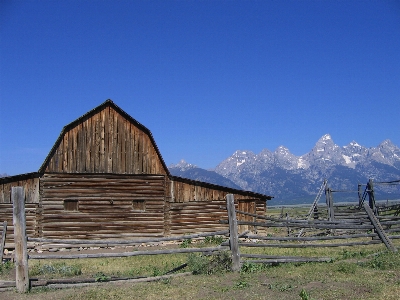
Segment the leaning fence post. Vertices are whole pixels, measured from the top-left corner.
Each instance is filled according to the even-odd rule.
[[[234,198],[233,194],[228,194],[227,197],[227,205],[228,213],[229,227],[230,243],[230,247],[232,254],[232,270],[235,272],[240,271],[240,254],[238,242],[238,227],[236,215],[234,202]]]
[[[3,226],[2,237],[0,247],[0,263],[2,263],[3,259],[4,250],[6,238],[7,225],[7,221],[5,221],[3,222]]]
[[[12,187],[13,216],[15,251],[16,281],[16,285],[18,292],[24,293],[28,292],[29,288],[28,266],[27,249],[26,227],[25,204],[24,195],[24,191],[23,187]]]

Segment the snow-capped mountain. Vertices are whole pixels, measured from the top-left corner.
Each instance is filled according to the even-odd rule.
[[[167,168],[170,169],[182,172],[195,168],[197,168],[197,166],[189,163],[187,162],[183,159],[182,159],[176,164],[172,164]]]
[[[335,144],[331,136],[327,134],[319,139],[311,151],[301,156],[294,155],[285,146],[279,146],[274,152],[264,149],[258,154],[248,151],[236,151],[233,155],[222,162],[215,168],[216,172],[230,179],[244,189],[250,190],[275,196],[276,200],[285,200],[297,198],[306,199],[316,193],[324,178],[327,178],[331,188],[343,190],[356,190],[358,182],[366,183],[369,178],[379,181],[383,181],[400,179],[400,149],[388,140],[384,141],[376,147],[366,148],[353,141],[346,146],[341,147]],[[399,187],[381,188],[385,193],[392,192],[400,197]],[[338,194],[339,198],[343,196]]]
[[[199,168],[195,165],[187,163],[183,158],[178,164],[172,164],[168,167],[170,172],[172,175],[181,177],[210,183],[228,187],[238,189],[242,189],[229,179],[213,171],[209,171],[204,169]]]
[[[239,150],[223,161],[215,168],[215,172],[231,181],[236,185],[243,189],[275,196],[274,203],[291,203],[312,201],[322,182],[326,178],[330,187],[336,190],[356,191],[358,183],[366,183],[370,178],[376,181],[400,180],[400,149],[389,140],[384,141],[376,147],[366,148],[353,141],[343,147],[336,145],[330,135],[326,134],[319,139],[311,151],[301,156],[293,155],[287,147],[280,146],[273,152],[267,149],[262,150],[258,155],[248,150]],[[400,199],[400,185],[394,186],[376,186],[377,198],[388,199]],[[333,195],[335,199],[340,200],[357,199],[357,192],[339,193]],[[182,161],[178,164],[173,166],[172,171],[180,168],[182,172],[199,168]],[[212,182],[212,171],[207,171],[208,182],[224,185],[219,182]],[[194,178],[188,173],[184,174],[180,173],[182,177],[200,180],[200,177]]]

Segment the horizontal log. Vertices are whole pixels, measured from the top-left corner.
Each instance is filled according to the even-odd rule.
[[[116,257],[127,257],[145,255],[173,254],[182,253],[203,253],[219,251],[227,249],[223,247],[206,247],[204,248],[190,248],[168,249],[163,250],[141,251],[128,252],[116,253],[99,253],[77,254],[66,254],[62,255],[42,254],[34,254],[36,255],[29,254],[27,259],[70,259],[93,258],[100,258],[109,257],[107,258]]]
[[[240,256],[242,258],[257,258],[274,259],[282,259],[295,258],[293,259],[300,258],[304,258],[306,257],[296,256],[290,256],[274,255],[256,254],[251,254],[241,253]]]
[[[80,220],[84,219],[93,220],[99,221],[97,220],[118,219],[125,218],[136,219],[140,220],[141,219],[156,219],[163,218],[164,211],[144,211],[132,210],[130,211],[121,212],[117,211],[115,212],[111,211],[102,213],[95,211],[92,213],[88,212],[72,211],[62,213],[44,212],[43,215],[43,220],[58,220],[56,219],[63,220]]]
[[[301,223],[302,224],[339,224],[345,222],[347,222],[347,220],[337,220],[337,219],[330,221],[319,220],[315,220],[287,219],[280,218],[280,219],[276,218],[261,216],[255,214],[249,213],[242,211],[236,211],[236,212],[244,215],[256,217],[256,218],[268,220],[279,223],[292,223],[294,224],[299,223],[299,227]],[[354,219],[356,224],[357,223],[362,223],[362,220],[356,219]],[[366,218],[367,222],[369,222],[368,218],[367,220]]]
[[[63,236],[61,237],[69,236],[82,235],[87,237],[90,236],[100,237],[107,234],[110,236],[116,236],[118,237],[123,235],[121,234],[127,234],[125,235],[133,234],[145,236],[148,234],[156,233],[161,234],[164,232],[164,228],[160,227],[160,228],[151,229],[147,229],[141,228],[136,230],[134,229],[123,231],[117,231],[114,229],[110,229],[108,230],[104,229],[100,231],[98,230],[91,231],[87,230],[81,230],[83,231],[69,229],[64,231],[52,231],[43,229],[42,234],[44,237],[53,236]]]
[[[247,243],[239,242],[239,245],[245,247],[258,247],[279,248],[308,248],[329,247],[333,247],[352,246],[363,245],[378,244],[383,243],[379,240],[372,240],[370,241],[365,241],[345,243],[340,243],[314,244],[310,243],[304,244],[288,244],[284,243],[274,244],[265,244]]]
[[[322,258],[315,257],[311,257],[293,256],[272,255],[256,254],[241,254],[240,257],[247,258],[253,258],[272,259],[320,259]],[[331,260],[333,258],[325,257],[322,259],[327,259]],[[253,260],[249,260],[250,263]]]
[[[34,238],[28,237],[27,241],[32,242],[50,243],[73,244],[101,244],[99,245],[106,244],[129,244],[146,243],[166,241],[173,241],[199,238],[211,236],[222,235],[228,234],[229,232],[227,229],[222,231],[218,231],[210,233],[204,233],[188,235],[176,236],[172,237],[152,238],[128,240],[74,240],[70,239],[66,240],[55,239],[41,238]]]
[[[102,231],[104,229],[111,229],[111,228],[115,229],[128,230],[126,231],[132,230],[136,230],[139,228],[147,229],[156,228],[163,228],[164,224],[164,221],[154,222],[148,222],[144,224],[140,222],[128,222],[122,221],[120,222],[113,222],[107,223],[103,222],[102,224],[95,223],[83,223],[85,224],[77,223],[69,223],[65,222],[59,225],[55,223],[50,223],[43,227],[44,230],[55,230],[60,229],[60,231],[73,230],[92,230],[94,229],[98,231]]]
[[[147,191],[141,190],[131,190],[124,193],[113,191],[97,191],[96,193],[90,192],[92,193],[87,193],[76,191],[70,191],[63,193],[61,193],[58,191],[53,194],[46,192],[44,194],[45,199],[55,199],[72,198],[83,199],[81,200],[88,199],[88,200],[95,199],[111,199],[109,198],[121,199],[125,198],[127,199],[131,198],[132,199],[144,197],[151,198],[159,198],[163,197],[163,191],[156,193],[152,190]]]
[[[124,279],[115,278],[111,278],[108,282],[109,284],[114,283],[123,283],[121,282],[130,283],[146,282],[157,281],[167,279],[175,277],[180,277],[185,276],[192,275],[192,272],[186,272],[184,273],[170,274],[152,277],[136,278],[130,279],[122,278]],[[103,283],[95,282],[72,283],[65,284],[65,283],[50,283],[47,281],[52,281],[54,280],[50,280],[46,281],[39,281],[42,282],[47,282],[44,285],[50,288],[59,289],[67,287],[83,287],[85,286],[100,285]],[[37,285],[33,284],[33,286],[40,286],[42,285]]]
[[[266,263],[264,264],[273,263],[300,263],[305,262],[303,263],[310,262],[329,262],[333,260],[330,258],[289,258],[287,259],[273,259],[253,260],[246,260],[241,262],[244,263],[242,262],[261,263]]]
[[[14,281],[5,281],[1,280],[0,283],[0,288],[14,287],[16,286],[16,282]]]
[[[90,233],[84,233],[80,232],[73,235],[63,234],[46,234],[45,237],[51,239],[83,239],[81,240],[90,239],[111,239],[116,238],[114,239],[132,238],[155,237],[162,237],[164,231],[158,231],[154,233],[147,232],[145,233],[138,232],[140,233],[132,233],[134,232],[126,233],[101,233],[95,234],[88,232]]]
[[[117,191],[132,190],[136,190],[141,189],[145,190],[150,189],[161,191],[159,190],[164,190],[164,185],[160,182],[149,182],[147,183],[143,181],[139,181],[135,183],[126,182],[122,181],[118,184],[112,184],[106,181],[94,183],[93,182],[71,183],[70,185],[44,184],[42,189],[47,192],[59,191],[63,192],[71,190],[80,190],[84,192],[92,191],[97,190],[103,190],[107,191],[113,189]]]
[[[312,223],[314,222],[306,223],[301,224],[297,222],[294,223],[290,222],[280,223],[272,222],[258,223],[256,222],[238,221],[238,225],[246,225],[264,227],[286,227],[307,228],[330,229],[357,229],[355,230],[374,229],[373,225],[364,225],[348,224],[344,223],[340,224],[334,223],[331,224],[327,223],[323,224],[321,223]],[[220,220],[220,223],[225,224],[228,222],[224,220]]]
[[[375,233],[370,233],[372,234],[358,234],[346,235],[330,236],[326,236],[304,237],[273,237],[254,235],[248,235],[244,236],[244,237],[249,239],[268,240],[289,241],[307,241],[328,240],[345,239],[358,238],[375,237],[379,236]]]

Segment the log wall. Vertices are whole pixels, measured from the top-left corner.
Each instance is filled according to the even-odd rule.
[[[170,202],[169,221],[166,225],[166,231],[173,235],[198,232],[204,232],[227,229],[227,225],[221,224],[219,220],[227,220],[226,201],[226,194],[234,194],[236,209],[256,214],[265,215],[266,209],[266,199],[262,200],[258,198],[254,198],[254,195],[246,195],[246,192],[242,193],[227,188],[223,188],[194,181],[167,180],[167,198]],[[254,221],[254,217],[239,215],[237,219],[245,221]],[[250,226],[243,225],[239,227],[241,231],[252,229]]]
[[[226,205],[226,200],[217,200],[213,201],[198,201],[179,203],[171,203],[170,214],[170,226],[169,230],[171,235],[180,235],[189,233],[210,232],[228,229],[227,224],[221,224],[218,220],[227,220],[227,212],[224,208]]]
[[[167,180],[167,197],[170,197],[172,203],[173,202],[180,203],[196,201],[206,201],[225,200],[226,194],[233,194],[236,201],[238,199],[244,200],[247,199],[255,199],[254,193],[247,195],[248,193],[244,191],[241,193],[240,191],[210,184],[195,181],[191,180],[187,180],[182,178],[182,180]],[[264,209],[265,213],[266,201],[259,201],[264,204],[260,206],[259,209]]]
[[[164,230],[165,176],[152,175],[76,174],[45,174],[41,181],[41,199],[40,206],[41,210],[40,233],[41,237],[56,238],[92,239],[129,237],[140,236],[163,236]],[[64,205],[64,200],[77,201],[78,210],[74,211],[66,211]]]
[[[14,238],[13,215],[13,203],[0,203],[0,218],[1,223],[7,221],[6,245],[6,248],[14,248]],[[38,237],[38,228],[37,224],[38,210],[38,203],[25,203],[26,225],[26,232],[29,237]]]
[[[43,172],[84,173],[103,173],[126,174],[166,174],[162,159],[159,155],[150,132],[145,132],[130,120],[124,117],[111,106],[106,105],[99,112],[90,114],[79,119],[63,131],[41,169]]]
[[[13,187],[20,186],[24,187],[25,199],[25,203],[39,203],[39,179],[38,175],[31,174],[26,176],[22,175],[2,178],[0,178],[0,203],[11,203],[11,188]]]

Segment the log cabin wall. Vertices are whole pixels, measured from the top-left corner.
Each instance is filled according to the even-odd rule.
[[[7,221],[6,244],[6,248],[13,247],[14,239],[13,214],[13,204],[11,201],[11,187],[21,186],[24,187],[25,206],[26,218],[26,230],[28,235],[34,237],[38,237],[38,228],[37,219],[39,212],[38,208],[39,200],[39,174],[35,173],[31,173],[14,176],[0,178],[0,223]]]
[[[0,203],[0,208],[1,222],[0,224],[2,225],[4,221],[7,221],[6,244],[6,248],[14,248],[14,237],[13,214],[13,203]],[[38,203],[25,203],[26,225],[26,230],[27,236],[32,237],[39,237],[38,232],[38,226],[37,221],[38,213]]]
[[[104,104],[71,123],[64,128],[41,168],[40,172],[87,173],[141,174],[167,174],[167,170],[152,136],[149,130],[129,116],[110,101],[106,101]]]
[[[40,206],[42,210],[42,218],[40,224],[40,233],[42,237],[51,238],[95,239],[108,238],[117,238],[141,236],[163,236],[164,230],[165,175],[127,175],[105,174],[78,174],[46,173],[41,180],[41,199]]]
[[[235,205],[237,209],[252,213],[264,215],[266,210],[266,199],[258,198],[254,197],[255,193],[241,192],[241,191],[217,186],[210,184],[190,180],[180,179],[174,176],[173,180],[167,180],[167,200],[170,202],[169,207],[169,222],[166,226],[166,232],[172,235],[178,235],[187,233],[204,232],[214,231],[227,229],[228,225],[224,224],[220,224],[219,220],[227,220],[226,199],[226,194],[233,194],[235,199]],[[238,214],[238,220],[252,220],[255,218]],[[252,229],[245,225],[241,225],[241,231]]]
[[[24,187],[25,199],[25,203],[39,203],[39,174],[35,173],[26,174],[1,178],[0,179],[0,203],[11,203],[11,188],[13,187],[20,186]]]

